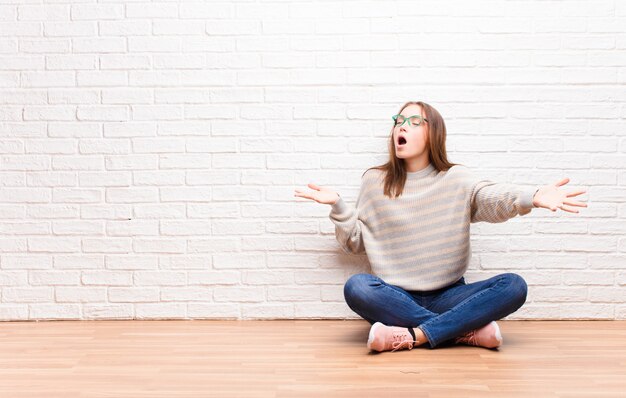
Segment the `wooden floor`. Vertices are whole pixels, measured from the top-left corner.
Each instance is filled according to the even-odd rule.
[[[412,397],[626,397],[626,322],[618,321],[516,321],[500,322],[505,344],[497,351],[465,346],[455,346],[437,349],[419,348],[410,351],[376,354],[369,353],[365,344],[369,328],[365,321],[81,321],[0,323],[0,397],[232,397],[373,397],[407,392]]]

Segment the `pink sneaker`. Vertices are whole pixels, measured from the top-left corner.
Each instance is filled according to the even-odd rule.
[[[402,327],[387,326],[379,322],[375,322],[370,329],[367,346],[370,350],[374,350],[380,352],[389,350],[394,351],[402,349],[412,349],[415,343],[415,339],[410,329]]]
[[[459,337],[454,341],[458,344],[464,344],[488,348],[496,348],[502,344],[502,339],[499,327],[495,321],[493,321],[481,328],[471,331],[462,336]]]

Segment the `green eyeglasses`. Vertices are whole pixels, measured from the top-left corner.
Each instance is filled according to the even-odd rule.
[[[406,117],[400,114],[398,114],[398,115],[391,116],[394,121],[395,126],[398,127],[402,126],[404,123],[408,121],[409,125],[409,126],[416,127],[422,124],[422,122],[429,122],[424,118],[420,115],[415,115],[408,117]]]

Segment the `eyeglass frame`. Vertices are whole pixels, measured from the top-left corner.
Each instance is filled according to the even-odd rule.
[[[416,118],[420,120],[420,121],[417,125],[413,125],[410,121],[408,126],[412,127],[416,127],[420,126],[423,122],[428,123],[427,119],[420,115],[414,115],[407,117],[404,116],[404,115],[399,114],[392,116],[393,121],[394,119],[394,127],[401,127],[405,123],[413,118]],[[402,123],[398,125],[397,119],[401,116],[405,119]]]

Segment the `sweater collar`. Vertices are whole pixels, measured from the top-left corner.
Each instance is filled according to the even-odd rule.
[[[429,163],[428,166],[423,169],[413,172],[408,172],[407,170],[407,180],[417,180],[422,179],[426,177],[432,173],[435,169],[435,167],[431,164],[433,163]]]

